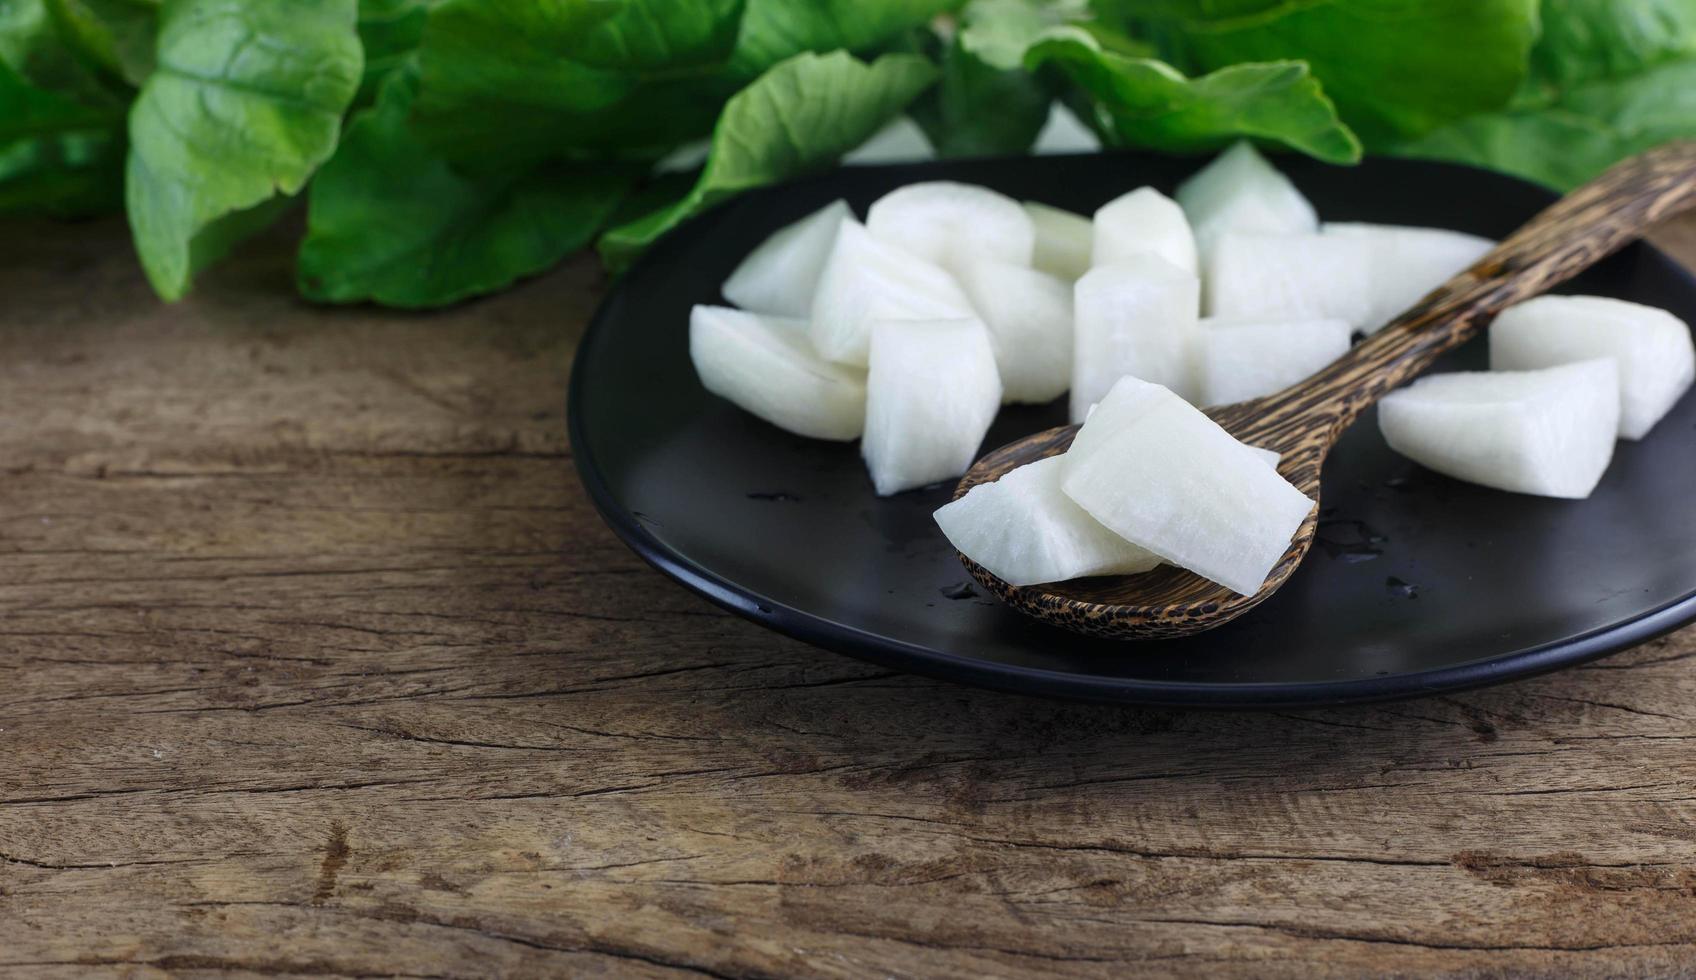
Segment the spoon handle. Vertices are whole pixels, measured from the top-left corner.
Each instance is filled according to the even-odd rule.
[[[1290,449],[1326,446],[1369,405],[1427,368],[1438,356],[1468,340],[1504,308],[1549,290],[1644,234],[1655,222],[1696,206],[1696,141],[1667,144],[1619,163],[1544,210],[1474,264],[1313,377],[1285,391],[1244,405],[1244,416],[1228,428],[1257,445]]]

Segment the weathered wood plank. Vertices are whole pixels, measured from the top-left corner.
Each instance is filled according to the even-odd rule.
[[[287,254],[274,241],[249,248],[182,307],[161,308],[147,296],[118,226],[37,226],[0,244],[0,588],[0,971],[55,976],[171,974],[789,976],[1118,976],[1136,968],[1208,976],[1346,976],[1370,972],[1621,976],[1689,972],[1696,956],[1696,630],[1583,668],[1485,692],[1401,704],[1282,714],[1204,714],[1048,703],[904,677],[805,647],[734,619],[649,571],[601,526],[573,477],[561,417],[570,350],[600,286],[585,260],[496,299],[429,316],[307,309],[289,295]],[[1696,260],[1696,223],[1664,238]]]

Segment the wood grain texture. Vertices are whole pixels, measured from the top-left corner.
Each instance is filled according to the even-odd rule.
[[[601,526],[572,475],[561,414],[570,349],[601,287],[588,259],[490,301],[431,316],[309,309],[290,296],[286,242],[256,242],[174,309],[149,298],[119,225],[11,225],[0,252],[0,713],[0,974],[8,976],[902,976],[1667,976],[1696,968],[1696,630],[1560,675],[1448,699],[1284,714],[1210,714],[1054,704],[896,675],[780,638],[721,612],[644,567]],[[1696,260],[1696,225],[1681,226],[1684,255]]]
[[[1669,143],[1622,161],[1543,210],[1480,259],[1309,378],[1282,391],[1245,402],[1208,409],[1206,414],[1242,442],[1279,453],[1278,472],[1314,502],[1314,509],[1294,532],[1288,549],[1266,575],[1259,589],[1248,596],[1169,564],[1144,573],[1014,587],[962,554],[964,568],[992,595],[1021,612],[1061,628],[1111,639],[1140,640],[1183,636],[1220,626],[1257,606],[1287,582],[1313,546],[1321,500],[1321,468],[1338,438],[1366,409],[1394,389],[1424,372],[1439,356],[1477,335],[1502,309],[1550,290],[1639,238],[1659,222],[1696,208],[1696,142]],[[1033,434],[988,453],[967,472],[956,489],[955,498],[1022,465],[1065,452],[1080,426],[1071,425]]]

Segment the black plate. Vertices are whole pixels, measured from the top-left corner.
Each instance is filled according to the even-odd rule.
[[[1019,692],[1142,703],[1272,706],[1384,699],[1494,683],[1583,661],[1642,642],[1696,617],[1696,397],[1687,397],[1640,443],[1622,442],[1600,487],[1587,502],[1544,499],[1475,487],[1422,470],[1388,451],[1370,414],[1347,433],[1324,469],[1322,537],[1296,575],[1264,605],[1223,628],[1173,642],[1118,643],[1084,638],[1027,619],[966,588],[968,578],[929,515],[951,494],[947,485],[881,499],[874,496],[855,446],[808,441],[772,428],[704,391],[690,366],[685,340],[691,304],[719,302],[718,287],[740,258],[772,231],[840,196],[861,212],[882,193],[911,181],[942,178],[973,182],[1085,213],[1141,183],[1169,191],[1199,164],[1198,159],[1117,153],[849,169],[739,198],[670,235],[625,276],[600,309],[576,355],[568,406],[573,448],[583,482],[611,527],[641,556],[688,587],[747,618],[817,645],[894,667]],[[1326,218],[1442,226],[1500,238],[1552,200],[1550,193],[1514,179],[1458,166],[1374,159],[1352,169],[1284,157],[1278,161]],[[1648,245],[1633,245],[1565,288],[1658,305],[1696,323],[1696,281]],[[986,449],[1064,421],[1064,399],[1052,406],[1004,409],[985,442]],[[1437,370],[1485,367],[1481,339],[1450,355]]]

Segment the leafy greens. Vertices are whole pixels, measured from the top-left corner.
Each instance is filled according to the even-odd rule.
[[[1595,176],[1617,160],[1674,139],[1696,137],[1696,0],[1545,0],[1543,36],[1533,52],[1530,75],[1506,107],[1473,115],[1391,149],[1405,155],[1464,162],[1505,171],[1564,190]]]
[[[298,287],[310,300],[429,307],[499,290],[591,243],[618,270],[676,225],[740,192],[831,165],[906,113],[943,157],[1026,152],[1060,100],[1111,145],[1205,153],[1241,138],[1347,165],[1366,151],[1462,161],[1569,188],[1623,157],[1666,140],[1696,136],[1696,0],[845,0],[6,0],[0,4],[0,212],[43,211],[68,217],[125,208],[142,266],[161,297],[177,299],[222,252],[305,196],[306,230],[297,261]]]

